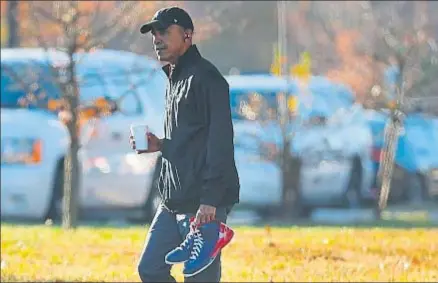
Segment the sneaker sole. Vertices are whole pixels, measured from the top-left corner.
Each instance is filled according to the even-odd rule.
[[[200,269],[194,272],[189,274],[183,273],[184,277],[191,277],[196,275],[200,273],[206,269],[215,261],[216,257],[215,257],[211,259],[207,265],[206,265]]]
[[[165,260],[165,263],[171,265],[182,263],[185,263],[187,260],[175,262],[170,262],[172,261]]]

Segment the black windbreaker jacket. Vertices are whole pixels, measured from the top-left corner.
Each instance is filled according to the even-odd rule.
[[[201,56],[196,46],[192,45],[179,60],[174,69],[167,65],[162,68],[169,78],[169,84],[166,91],[164,137],[161,152],[161,168],[158,183],[159,190],[165,205],[168,209],[176,213],[195,213],[201,203],[217,207],[232,205],[239,202],[239,196],[240,186],[234,158],[233,129],[229,97],[229,87],[227,81],[213,65]]]

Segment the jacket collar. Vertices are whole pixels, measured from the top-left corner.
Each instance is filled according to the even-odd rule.
[[[183,68],[189,65],[199,58],[201,58],[201,55],[196,45],[194,44],[195,45],[191,45],[183,55],[179,57],[178,61],[173,70],[172,75],[174,75],[178,72]],[[162,68],[168,77],[170,77],[172,67],[171,64],[168,64],[163,67]]]

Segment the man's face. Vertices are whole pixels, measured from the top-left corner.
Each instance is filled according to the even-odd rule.
[[[158,59],[158,60],[173,63],[175,63],[176,59],[181,55],[185,45],[185,34],[183,28],[177,25],[172,25],[165,29],[153,28],[152,31],[153,43]]]

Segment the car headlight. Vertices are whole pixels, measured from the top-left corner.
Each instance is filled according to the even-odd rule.
[[[37,164],[41,162],[42,156],[42,144],[41,140],[37,139],[25,138],[3,138],[1,141],[1,164]]]

